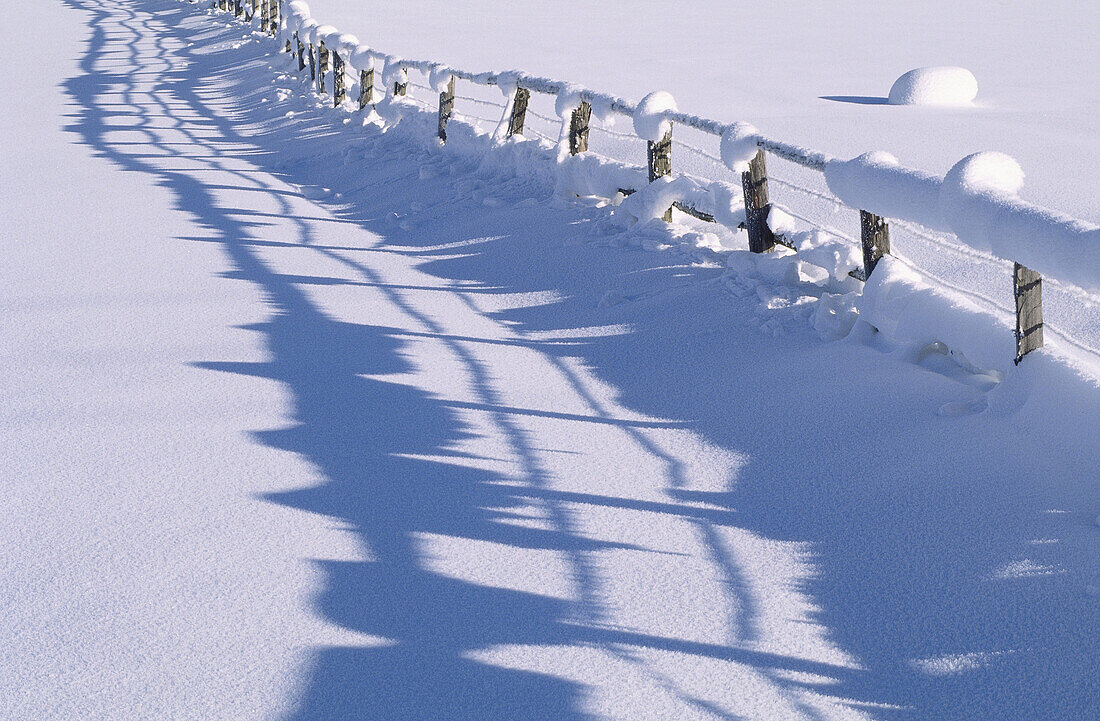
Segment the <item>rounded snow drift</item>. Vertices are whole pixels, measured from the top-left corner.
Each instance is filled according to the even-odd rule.
[[[943,187],[957,191],[972,194],[990,194],[1004,196],[1016,196],[1023,186],[1025,174],[1021,167],[1015,159],[1005,153],[994,151],[984,151],[970,155],[956,163],[946,175]]]
[[[749,164],[758,152],[757,140],[758,132],[751,124],[744,122],[736,122],[723,133],[720,144],[720,153],[722,161],[732,172],[747,172]]]
[[[971,106],[978,92],[978,85],[975,76],[966,68],[950,66],[921,67],[907,72],[897,79],[891,88],[888,98],[889,103],[895,105],[966,106]]]
[[[670,93],[663,91],[658,91],[649,94],[641,100],[636,109],[633,118],[635,132],[641,138],[648,141],[659,142],[672,128],[671,122],[665,117],[667,113],[676,111],[677,107],[673,97]]]

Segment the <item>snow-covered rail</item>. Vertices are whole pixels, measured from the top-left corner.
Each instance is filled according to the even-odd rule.
[[[247,20],[259,16],[261,30],[281,38],[287,52],[297,57],[299,70],[308,69],[320,93],[325,93],[325,76],[332,70],[334,103],[339,107],[346,99],[345,71],[359,70],[359,109],[406,94],[410,69],[427,75],[431,88],[439,93],[439,140],[446,142],[446,126],[455,105],[455,80],[499,88],[509,98],[498,134],[504,138],[523,135],[524,119],[531,92],[554,96],[562,123],[561,150],[574,157],[588,151],[589,118],[616,114],[631,117],[637,137],[646,142],[650,203],[662,206],[656,216],[671,220],[673,207],[702,220],[747,230],[750,251],[762,253],[789,241],[771,228],[766,153],[823,174],[828,187],[842,205],[859,211],[864,268],[851,275],[867,282],[883,257],[891,254],[888,218],[954,234],[963,245],[1014,264],[1013,282],[1016,305],[1015,362],[1043,345],[1042,276],[1049,276],[1092,292],[1100,290],[1100,227],[1026,202],[1017,196],[1024,176],[1016,162],[1001,153],[978,153],[963,159],[943,178],[900,166],[896,159],[882,151],[844,160],[764,136],[746,122],[725,123],[679,111],[669,93],[654,92],[638,103],[564,82],[515,71],[474,73],[435,62],[388,55],[359,42],[358,38],[314,20],[303,0],[213,0],[213,6]],[[721,163],[742,178],[738,194],[718,183],[707,189],[673,176],[671,152],[673,126],[684,126],[720,138]],[[644,189],[614,187],[625,195]],[[743,197],[743,210],[730,204]]]

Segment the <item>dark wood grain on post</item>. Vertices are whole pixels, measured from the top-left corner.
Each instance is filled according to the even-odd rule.
[[[885,255],[890,254],[890,244],[889,227],[886,221],[881,217],[860,209],[861,241],[864,265],[862,280],[866,280],[870,277],[878,262]]]
[[[304,70],[306,61],[305,58],[305,46],[302,42],[297,32],[294,32],[294,40],[297,47],[298,69],[300,71]]]
[[[272,36],[277,36],[279,27],[280,9],[280,5],[279,0],[270,0],[269,23],[269,31]]]
[[[327,94],[325,79],[329,69],[329,51],[322,40],[318,47],[318,56],[317,79],[318,92],[322,95]]]
[[[653,182],[657,179],[671,173],[672,153],[672,134],[671,130],[659,141],[647,141],[647,158],[649,182]]]
[[[453,111],[455,99],[455,77],[452,75],[445,90],[440,93],[439,100],[438,127],[437,135],[440,140],[445,143],[447,138],[446,128]]]
[[[671,127],[660,141],[647,141],[647,155],[648,175],[650,183],[672,173],[672,131]],[[667,222],[672,222],[672,207],[668,207],[661,219]]]
[[[569,138],[569,149],[572,156],[588,150],[589,134],[589,127],[592,108],[588,102],[584,101],[572,112],[570,123]]]
[[[516,135],[523,135],[525,120],[525,116],[530,97],[530,91],[521,87],[517,87],[513,100],[507,136],[510,137]]]
[[[1019,364],[1026,354],[1043,346],[1042,289],[1042,280],[1039,273],[1015,262],[1014,267],[1014,291],[1016,306],[1016,353],[1015,364]]]
[[[406,96],[407,92],[408,82],[395,82],[393,92],[393,97],[402,97]]]
[[[360,84],[359,107],[362,111],[369,103],[373,93],[374,77],[374,69],[360,70]]]
[[[338,107],[343,103],[346,98],[345,73],[345,64],[338,51],[332,51],[333,63],[333,97],[334,107]]]
[[[751,252],[758,253],[768,252],[775,247],[775,238],[767,223],[767,219],[770,207],[764,150],[760,150],[749,165],[749,170],[742,174],[742,181],[746,219],[746,227],[749,237],[749,248]]]
[[[270,9],[267,0],[261,0],[261,12],[260,29],[262,32],[266,32],[268,28],[270,20]]]

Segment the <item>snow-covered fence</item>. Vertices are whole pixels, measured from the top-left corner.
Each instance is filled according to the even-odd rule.
[[[646,141],[648,180],[659,207],[653,216],[671,221],[673,207],[698,219],[746,229],[751,252],[768,253],[777,243],[790,246],[792,241],[769,222],[773,209],[768,187],[766,153],[823,174],[828,188],[841,204],[858,211],[864,268],[850,275],[868,283],[882,259],[891,254],[888,218],[954,234],[964,245],[1014,264],[1013,283],[1016,306],[1016,363],[1043,344],[1042,274],[1094,291],[1100,288],[1100,227],[1031,204],[1017,197],[1023,175],[1015,161],[999,153],[979,153],[963,159],[943,178],[902,167],[891,155],[875,151],[847,161],[764,136],[746,122],[727,124],[679,111],[669,93],[653,93],[637,103],[570,84],[520,72],[472,73],[433,62],[389,56],[312,19],[303,0],[252,0],[261,7],[261,30],[285,38],[286,51],[296,56],[299,72],[308,64],[318,92],[324,94],[331,50],[334,58],[334,102],[338,107],[345,98],[345,73],[348,66],[359,71],[359,109],[377,104],[388,91],[393,99],[407,95],[409,70],[425,73],[439,96],[438,138],[446,143],[446,128],[455,108],[455,80],[500,88],[508,98],[503,137],[523,136],[531,93],[554,95],[570,157],[589,151],[589,122],[595,110],[601,118],[613,113],[631,118],[638,137]],[[672,177],[672,132],[677,124],[719,138],[721,162],[740,177],[743,212],[731,206],[727,183],[707,188]],[[644,189],[616,187],[625,197]],[[229,11],[229,0],[216,0],[214,6]],[[382,89],[376,88],[376,69],[381,65]],[[890,304],[870,299],[869,310]]]

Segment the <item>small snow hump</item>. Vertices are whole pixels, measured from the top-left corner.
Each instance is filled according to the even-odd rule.
[[[978,85],[975,76],[966,68],[950,66],[935,66],[918,68],[907,72],[895,81],[889,93],[888,102],[895,105],[966,106],[972,105],[978,91]]]

